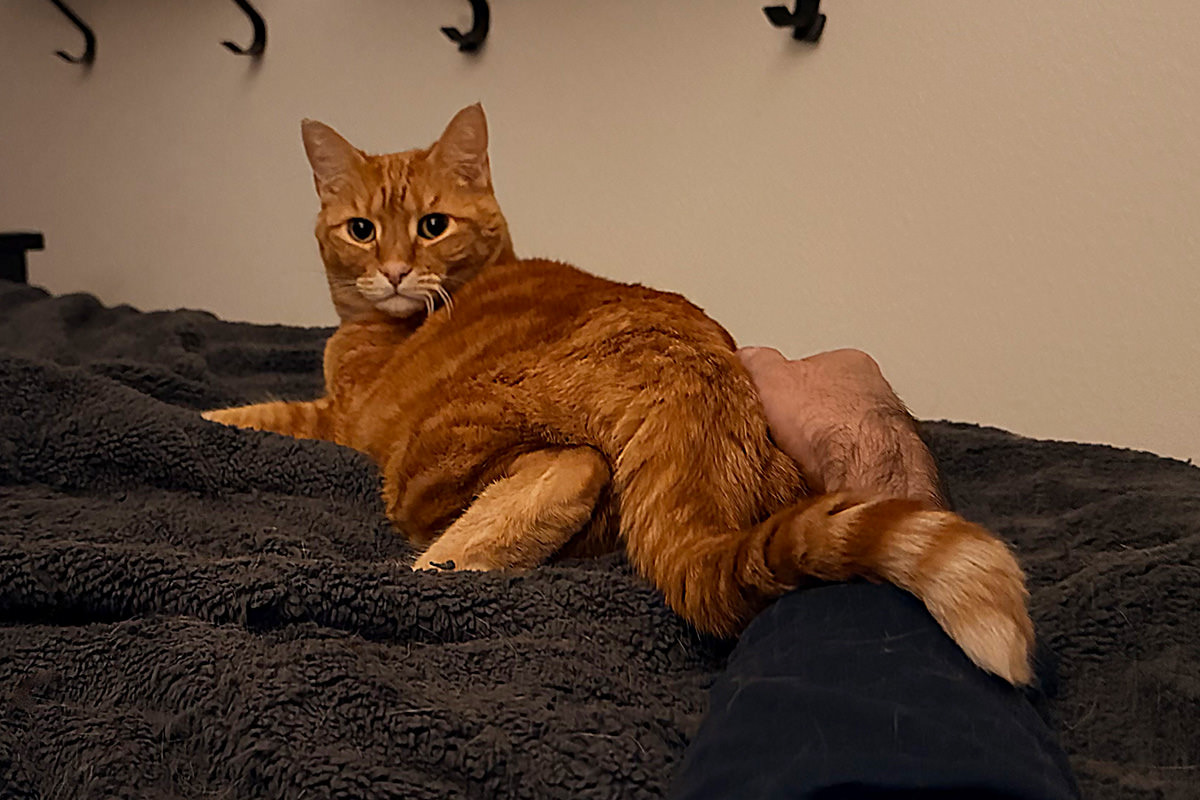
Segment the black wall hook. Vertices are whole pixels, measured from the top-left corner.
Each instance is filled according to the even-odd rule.
[[[441,31],[449,38],[458,45],[459,52],[476,52],[483,44],[488,34],[490,26],[490,11],[486,0],[470,0],[473,14],[473,24],[471,29],[465,34],[453,27],[442,27]]]
[[[96,39],[92,30],[64,3],[59,0],[50,1],[78,28],[85,38],[85,51],[80,57],[73,56],[62,50],[55,51],[57,55],[66,61],[89,66],[95,61]]]
[[[223,41],[222,44],[233,53],[251,56],[256,58],[261,57],[265,50],[267,33],[264,19],[247,0],[233,0],[236,4],[250,19],[253,25],[254,37],[249,47],[244,49],[230,41]]]
[[[769,6],[762,9],[772,24],[777,27],[793,27],[793,39],[811,42],[817,42],[821,36],[826,20],[826,15],[819,13],[820,0],[797,0],[794,11],[789,11],[786,6]]]

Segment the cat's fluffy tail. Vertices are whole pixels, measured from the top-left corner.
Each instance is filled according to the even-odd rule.
[[[761,524],[744,531],[670,530],[671,520],[646,520],[655,531],[645,530],[650,537],[673,541],[674,547],[658,548],[655,556],[628,540],[633,561],[663,590],[671,607],[703,631],[725,635],[736,633],[762,605],[811,578],[838,582],[858,577],[893,583],[917,596],[951,637],[978,666],[1018,685],[1031,681],[1030,656],[1034,640],[1023,573],[1008,547],[985,529],[954,514],[905,499],[863,499],[837,494],[805,499],[778,512]]]

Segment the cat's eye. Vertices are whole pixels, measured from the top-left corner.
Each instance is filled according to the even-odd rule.
[[[347,224],[347,229],[350,235],[354,240],[363,243],[371,242],[375,237],[375,226],[370,220],[363,218],[351,218]]]
[[[447,215],[440,213],[433,213],[422,216],[418,222],[417,231],[420,237],[431,240],[435,239],[444,233],[447,229],[449,225],[449,219]]]

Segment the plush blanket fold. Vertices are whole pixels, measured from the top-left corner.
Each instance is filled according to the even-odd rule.
[[[144,313],[77,295],[54,297],[30,287],[0,282],[0,797],[662,797],[706,709],[706,688],[721,668],[728,645],[698,639],[618,557],[555,565],[519,575],[413,574],[402,563],[407,551],[381,514],[376,474],[364,456],[333,445],[223,428],[200,420],[196,409],[277,397],[314,397],[320,392],[320,351],[328,330],[235,324],[195,311]],[[937,422],[927,430],[960,511],[1013,541],[1029,573],[1039,637],[1058,660],[1059,686],[1046,707],[1087,797],[1193,797],[1200,769],[1200,470],[1179,462],[1112,448],[1030,440],[992,429]]]

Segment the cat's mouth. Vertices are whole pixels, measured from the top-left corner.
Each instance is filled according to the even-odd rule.
[[[443,285],[443,277],[427,272],[409,272],[397,284],[377,274],[361,277],[356,282],[357,291],[374,309],[395,317],[407,317],[423,311],[431,315],[440,306],[449,307],[452,303],[449,293]]]
[[[375,308],[392,316],[401,317],[406,317],[428,308],[425,299],[419,299],[397,293],[389,297],[379,300],[374,300],[373,304]]]

